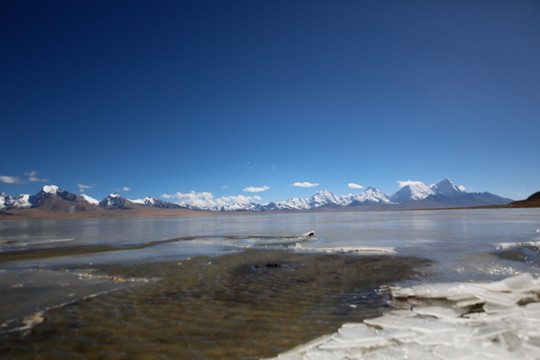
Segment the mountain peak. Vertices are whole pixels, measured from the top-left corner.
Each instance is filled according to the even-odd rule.
[[[387,195],[383,193],[379,190],[374,187],[370,186],[365,189],[362,193],[356,194],[351,194],[347,196],[349,202],[347,205],[369,204],[386,203],[386,204],[391,203]]]
[[[391,196],[390,200],[393,202],[402,203],[411,200],[423,200],[429,196],[434,194],[433,190],[422,182],[416,181],[406,180],[408,181],[397,181],[400,186],[400,190]]]
[[[457,186],[448,178],[446,178],[431,186],[430,189],[436,194],[441,194],[446,196],[453,197],[457,196],[463,193],[463,191]]]
[[[99,202],[99,206],[101,206],[110,209],[132,209],[135,205],[134,203],[127,199],[122,197],[120,194],[116,193],[112,193],[107,197]]]
[[[314,195],[312,196],[311,201],[316,207],[324,205],[333,204],[339,204],[340,202],[340,198],[336,196],[336,195],[325,189],[319,191]]]
[[[333,196],[335,194],[333,194],[329,191],[325,189],[321,189],[323,190],[319,190],[315,195],[319,195],[327,197],[329,196]]]
[[[80,194],[81,197],[89,203],[94,205],[98,205],[99,203],[99,201],[98,200],[91,197],[85,194]]]

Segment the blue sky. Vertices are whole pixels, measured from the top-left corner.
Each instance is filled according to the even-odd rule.
[[[540,3],[536,1],[84,1],[6,1],[0,5],[0,112],[2,119],[2,140],[0,190],[12,195],[37,192],[43,184],[55,184],[74,193],[81,190],[99,200],[115,190],[132,199],[152,195],[208,192],[215,196],[259,196],[261,202],[308,196],[323,188],[340,195],[363,190],[348,188],[349,183],[376,187],[390,195],[398,190],[397,180],[421,180],[428,185],[447,177],[471,191],[487,191],[518,200],[540,189],[540,140]],[[306,182],[319,185],[309,188],[290,185]]]

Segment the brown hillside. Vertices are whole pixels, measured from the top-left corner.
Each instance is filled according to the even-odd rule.
[[[517,201],[513,202],[508,205],[510,207],[540,207],[540,191],[533,194],[526,199],[525,200]]]

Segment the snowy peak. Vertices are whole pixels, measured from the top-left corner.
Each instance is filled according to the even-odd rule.
[[[81,194],[80,196],[86,201],[91,204],[94,205],[98,205],[99,203],[100,202],[96,199],[89,196],[85,194]]]
[[[71,193],[67,191],[62,190],[62,189],[55,185],[47,185],[43,186],[42,190],[35,195],[30,197],[29,201],[30,201],[32,207],[37,207],[41,205],[44,201],[54,196],[67,201],[74,202],[77,200],[77,195]]]
[[[110,209],[124,209],[122,210],[133,209],[135,206],[135,204],[129,200],[120,196],[118,193],[112,193],[107,197],[99,202],[99,206],[104,207]]]
[[[321,190],[311,197],[309,202],[311,206],[317,207],[329,205],[341,205],[342,203],[342,199],[338,197],[329,191],[327,190]]]
[[[391,202],[401,203],[412,200],[415,201],[422,200],[426,198],[431,195],[436,194],[428,186],[423,183],[419,181],[413,181],[410,180],[406,181],[398,181],[400,186],[400,190],[390,197]]]
[[[150,196],[144,197],[146,198],[140,199],[130,200],[131,202],[139,205],[150,206],[158,208],[183,208],[180,205],[169,202],[163,201],[154,197]]]
[[[152,206],[154,203],[156,199],[155,198],[151,196],[148,196],[142,199],[130,199],[131,202],[141,205],[145,205]]]
[[[430,187],[432,191],[436,194],[441,194],[450,197],[455,197],[461,195],[463,192],[460,188],[453,183],[450,179],[446,178],[445,179],[435,184],[434,184]]]
[[[377,189],[373,187],[367,187],[362,193],[356,194],[350,194],[345,197],[349,203],[346,205],[350,205],[375,204],[389,204],[390,202],[388,196]]]

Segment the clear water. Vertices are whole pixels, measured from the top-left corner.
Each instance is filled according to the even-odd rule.
[[[492,280],[527,272],[539,277],[540,269],[534,251],[528,259],[497,254],[497,243],[523,243],[540,241],[540,209],[496,210],[464,210],[328,213],[298,213],[177,217],[30,221],[0,223],[0,301],[3,353],[16,358],[36,358],[45,353],[63,357],[85,357],[248,358],[271,356],[323,334],[335,331],[340,324],[375,316],[384,310],[385,298],[376,292],[381,284]],[[392,248],[398,255],[331,255],[332,249]],[[18,332],[24,317],[47,309],[32,326]],[[313,229],[317,237],[316,241],[295,238]]]

